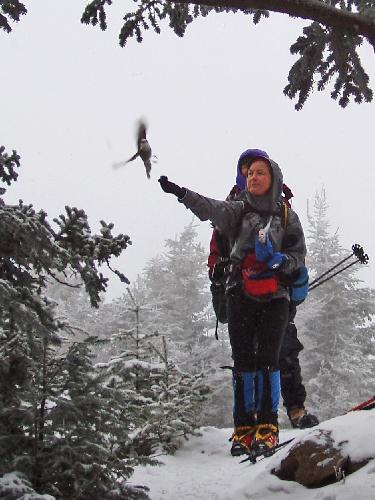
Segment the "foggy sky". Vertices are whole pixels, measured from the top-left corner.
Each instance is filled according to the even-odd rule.
[[[332,231],[339,229],[342,244],[349,249],[353,243],[361,243],[373,261],[375,257],[374,214],[374,103],[357,105],[352,103],[344,110],[325,92],[315,92],[301,111],[296,112],[291,101],[282,94],[293,58],[288,50],[306,23],[275,14],[255,27],[243,14],[213,14],[190,25],[184,38],[178,38],[164,23],[161,36],[146,31],[142,45],[132,39],[125,48],[119,48],[117,38],[124,12],[120,1],[110,8],[107,33],[79,23],[86,2],[71,0],[61,2],[41,0],[27,4],[29,12],[14,28],[13,34],[0,33],[2,70],[1,89],[1,142],[9,152],[16,148],[22,159],[18,182],[8,190],[4,201],[15,204],[20,198],[48,211],[50,220],[70,205],[85,209],[95,231],[101,219],[115,223],[115,232],[130,234],[133,245],[113,264],[133,280],[148,260],[163,250],[164,241],[177,235],[193,216],[171,196],[162,192],[156,179],[163,173],[177,183],[214,198],[223,199],[234,183],[237,157],[246,148],[264,148],[283,170],[285,180],[295,193],[293,205],[306,228],[306,204],[324,186],[327,194]],[[142,116],[149,122],[149,140],[159,162],[153,166],[151,181],[147,180],[142,163],[138,160],[114,172],[111,163],[126,159],[135,152],[135,123]],[[367,43],[363,46],[362,57],[375,89],[375,58]],[[195,219],[202,243],[208,247],[210,226]],[[375,286],[374,267],[372,262],[361,275],[368,285]],[[113,276],[108,297],[120,295],[125,287]]]

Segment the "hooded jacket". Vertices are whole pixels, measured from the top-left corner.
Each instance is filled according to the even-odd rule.
[[[219,226],[221,231],[228,237],[231,243],[230,261],[234,264],[240,264],[247,255],[254,252],[255,244],[255,239],[260,229],[264,228],[272,217],[268,235],[272,243],[274,252],[281,252],[286,255],[284,261],[277,272],[287,275],[291,275],[305,263],[306,247],[302,226],[297,215],[292,209],[288,209],[287,225],[283,228],[280,204],[283,184],[283,179],[281,171],[277,163],[270,159],[267,159],[271,167],[272,173],[272,185],[268,192],[261,196],[254,196],[247,190],[243,191],[236,201],[222,201],[208,198],[187,189],[186,194],[180,201],[202,221],[210,220],[214,225]],[[289,298],[289,293],[287,287],[281,283],[278,290],[271,296],[253,298],[262,301],[277,298]]]

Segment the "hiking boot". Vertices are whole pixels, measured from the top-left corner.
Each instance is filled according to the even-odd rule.
[[[307,413],[304,408],[294,408],[288,414],[292,427],[302,429],[313,427],[319,424],[319,420],[315,415]]]
[[[259,424],[257,426],[255,436],[254,435],[253,448],[258,452],[263,452],[265,456],[272,455],[279,441],[279,430],[277,425],[269,424]]]
[[[236,427],[230,439],[228,440],[232,442],[231,451],[231,456],[238,456],[249,453],[251,449],[253,441],[256,428],[255,426],[244,426],[240,427]]]

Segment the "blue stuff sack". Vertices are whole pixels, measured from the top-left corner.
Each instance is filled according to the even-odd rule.
[[[308,293],[309,282],[308,269],[304,266],[299,269],[297,278],[293,282],[290,289],[290,299],[295,302],[299,304],[303,302],[306,298]]]

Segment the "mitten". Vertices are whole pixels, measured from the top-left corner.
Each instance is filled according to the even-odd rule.
[[[174,194],[178,199],[182,199],[184,197],[186,193],[186,189],[179,186],[169,181],[167,176],[161,176],[158,181],[159,182],[161,187],[164,192]]]
[[[285,259],[285,254],[284,254],[280,252],[275,252],[271,258],[266,262],[266,264],[269,269],[276,270],[281,266]]]
[[[269,238],[267,235],[265,243],[263,243],[260,241],[258,236],[256,236],[255,243],[255,252],[256,260],[259,262],[266,262],[274,255],[272,243]]]

